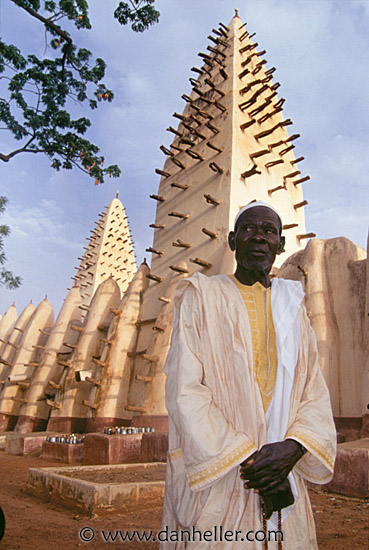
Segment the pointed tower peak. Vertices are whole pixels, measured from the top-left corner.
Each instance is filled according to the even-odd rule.
[[[247,24],[243,22],[239,15],[239,9],[235,9],[235,14],[230,21],[230,22],[228,26],[228,30],[231,36],[237,39],[239,34],[242,30],[241,34],[245,32],[245,28]]]
[[[92,298],[96,290],[103,281],[112,278],[118,283],[121,293],[125,291],[137,269],[136,263],[134,259],[133,246],[125,210],[123,205],[116,195],[101,215],[91,236],[88,245],[79,265],[75,278],[83,295],[83,305],[89,306]]]
[[[294,157],[295,140],[300,134],[287,132],[293,121],[283,116],[284,98],[279,99],[277,93],[280,83],[273,81],[276,68],[267,66],[266,53],[253,38],[236,12],[228,27],[220,22],[209,37],[212,43],[199,55],[202,64],[191,68],[196,77],[190,79],[193,87],[191,94],[182,96],[186,103],[183,113],[173,113],[177,123],[167,129],[174,135],[171,147],[160,147],[166,158],[163,168],[155,171],[162,177],[158,192],[149,196],[157,201],[156,220],[151,226],[155,229],[153,246],[146,250],[152,253],[150,284],[164,287],[181,262],[186,262],[190,273],[199,269],[208,275],[229,272],[233,270],[233,256],[228,249],[227,236],[239,209],[253,200],[262,200],[275,206],[281,213],[286,241],[286,252],[277,259],[277,267],[291,254],[301,249],[312,234],[305,231],[304,206],[308,203],[303,197],[301,184],[311,179],[300,171],[298,163],[304,159]]]

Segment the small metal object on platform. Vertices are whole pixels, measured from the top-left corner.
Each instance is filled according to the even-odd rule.
[[[117,426],[115,427],[105,427],[103,433],[107,435],[124,435],[139,434],[151,432],[155,432],[155,428],[153,427],[122,427]]]

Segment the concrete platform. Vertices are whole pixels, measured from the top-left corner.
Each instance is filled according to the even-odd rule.
[[[71,444],[54,442],[44,441],[42,445],[42,458],[46,460],[54,461],[59,462],[70,464],[82,463],[83,455],[83,443],[73,445]]]
[[[83,445],[83,456],[82,460],[84,465],[94,465],[132,463],[140,461],[141,442],[143,434],[135,434],[123,435],[117,434],[111,435],[101,434],[86,434]]]
[[[28,454],[32,452],[41,451],[43,443],[46,439],[46,437],[52,435],[56,435],[55,432],[41,432],[25,433],[9,432],[6,438],[6,444],[5,449],[9,454],[18,455]]]
[[[66,507],[88,516],[95,515],[104,515],[117,512],[150,510],[155,507],[161,506],[163,501],[165,481],[165,463],[151,463],[149,464],[134,464],[106,466],[88,466],[30,469],[26,485],[26,492],[48,502],[59,503]]]
[[[369,497],[369,438],[339,444],[337,450],[337,455],[334,472],[333,480],[325,486],[328,491],[352,497],[363,498]]]
[[[144,433],[142,439],[141,445],[140,462],[144,463],[151,462],[166,462],[167,458],[168,444],[168,433],[162,432],[157,432],[153,433]]]

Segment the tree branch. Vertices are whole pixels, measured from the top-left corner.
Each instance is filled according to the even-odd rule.
[[[7,162],[12,158],[18,154],[24,152],[34,152],[32,153],[41,152],[47,152],[47,150],[41,149],[27,149],[28,146],[34,141],[35,137],[36,136],[32,136],[23,147],[20,148],[15,150],[8,154],[7,155],[0,152],[0,160]]]
[[[72,41],[69,42],[69,43],[65,45],[65,47],[62,60],[62,67],[61,78],[63,82],[65,79],[65,63],[72,48]]]
[[[53,23],[51,19],[48,19],[39,14],[39,13],[28,6],[22,4],[16,4],[20,7],[26,11],[32,16],[40,21],[44,23],[45,26],[53,30],[61,37],[67,42],[66,46],[64,50],[62,61],[62,69],[61,78],[63,82],[65,78],[65,63],[67,59],[72,46],[73,42],[69,35],[58,26]]]
[[[72,44],[72,40],[69,35],[65,32],[58,26],[54,24],[51,20],[46,18],[39,14],[39,13],[28,6],[22,4],[16,4],[20,7],[29,13],[29,14],[45,24],[48,27],[52,29],[58,34],[62,37],[70,44]]]
[[[132,0],[130,0],[130,4],[132,5],[133,10],[138,11],[139,8],[143,1],[144,0],[141,0],[136,6]]]
[[[61,154],[60,156],[66,160],[66,159],[69,160],[73,165],[84,173],[88,175],[90,175],[89,171],[86,169],[74,159],[71,158],[67,159],[67,157],[66,156]]]

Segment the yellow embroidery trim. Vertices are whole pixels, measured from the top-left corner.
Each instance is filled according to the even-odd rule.
[[[307,448],[309,446],[320,456],[327,466],[333,470],[334,466],[334,459],[326,453],[324,449],[316,440],[304,433],[296,431],[292,431],[287,434],[285,439],[297,437],[296,438],[300,439],[302,444],[306,444]]]
[[[183,449],[179,448],[172,451],[168,451],[167,454],[168,458],[171,460],[177,459],[181,457],[182,455],[182,450]]]
[[[239,464],[242,457],[246,452],[254,448],[256,452],[256,449],[255,445],[249,441],[244,443],[234,451],[229,454],[218,463],[213,466],[211,466],[198,473],[189,476],[189,483],[190,487],[194,487],[204,483],[210,479],[213,479],[219,477],[221,473],[232,468],[234,465]]]
[[[273,320],[271,304],[271,293],[270,288],[266,289],[258,282],[251,286],[247,286],[240,283],[234,275],[230,275],[231,280],[235,283],[240,293],[245,305],[249,319],[252,339],[253,363],[253,367],[255,380],[259,387],[263,404],[264,412],[266,412],[272,399],[275,388],[277,374],[278,360],[277,356],[276,335]]]

